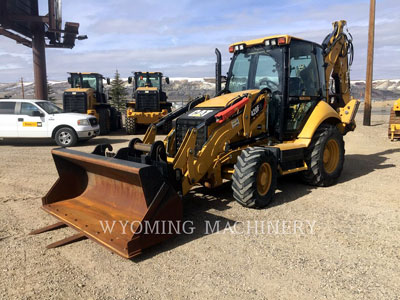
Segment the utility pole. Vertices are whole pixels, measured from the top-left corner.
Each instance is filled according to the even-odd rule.
[[[25,99],[24,90],[24,84],[23,77],[21,77],[21,82],[20,80],[21,84],[22,96],[23,99]]]
[[[368,39],[367,65],[366,78],[366,85],[364,105],[364,113],[363,126],[371,126],[371,97],[372,91],[373,69],[374,42],[375,20],[375,12],[376,0],[370,0],[369,28]]]

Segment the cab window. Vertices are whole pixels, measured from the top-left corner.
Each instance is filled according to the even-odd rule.
[[[35,111],[39,111],[38,107],[30,103],[23,103],[25,102],[21,103],[21,109],[20,114],[23,115],[32,115],[32,112]]]
[[[152,75],[144,74],[146,75],[141,75],[136,77],[136,87],[153,87],[160,88],[160,77],[157,75]]]
[[[293,40],[290,45],[290,66],[289,89],[289,106],[286,111],[287,117],[286,130],[290,140],[301,129],[312,109],[322,97],[324,85],[321,75],[324,79],[323,66],[322,51],[323,50],[311,43],[297,40]]]
[[[0,114],[15,114],[15,108],[16,102],[5,102],[1,101],[0,104]]]
[[[281,90],[280,87],[279,73],[277,70],[277,63],[273,57],[269,55],[265,54],[260,54],[258,57],[258,61],[256,73],[255,78],[255,87],[259,89],[265,88],[269,88],[272,92]]]
[[[236,56],[235,57],[229,84],[229,89],[231,92],[235,92],[239,91],[246,90],[248,85],[248,80],[250,67],[250,63],[253,56],[247,55],[245,53],[241,53]]]
[[[290,67],[289,90],[289,96],[319,96],[321,89],[319,78],[319,72],[316,57],[313,50],[313,46],[311,43],[294,40],[290,46]]]
[[[96,78],[93,78],[83,77],[82,84],[83,84],[82,88],[91,88],[95,90],[96,90]]]

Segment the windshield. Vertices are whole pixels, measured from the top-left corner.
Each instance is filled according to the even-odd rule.
[[[158,75],[146,74],[141,74],[136,76],[136,88],[141,87],[155,87],[159,89],[160,87],[160,78]]]
[[[72,88],[91,88],[97,91],[97,88],[98,76],[87,74],[88,75],[82,74],[82,78],[82,85],[81,87],[80,76],[76,74],[72,74]],[[101,93],[103,89],[102,80],[99,80],[99,90]]]
[[[232,92],[236,92],[251,89],[258,89],[269,88],[273,92],[277,91],[281,92],[283,81],[282,77],[283,71],[283,53],[282,48],[276,48],[270,49],[261,47],[259,48],[250,49],[246,52],[237,54],[233,57],[226,89]]]
[[[37,102],[35,103],[49,114],[55,114],[64,112],[62,110],[62,109],[52,103],[48,102]]]

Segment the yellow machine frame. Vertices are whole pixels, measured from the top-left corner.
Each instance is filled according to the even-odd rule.
[[[169,113],[168,109],[161,109],[161,111],[145,112],[136,111],[136,101],[132,101],[127,103],[127,110],[126,114],[127,120],[127,133],[128,131],[128,122],[132,122],[133,119],[135,126],[134,133],[136,130],[136,124],[141,125],[149,125],[155,123],[165,116]],[[161,98],[162,88],[158,89],[157,87],[150,87],[146,86],[144,87],[137,87],[134,93],[141,92],[147,93],[150,92],[158,92]],[[161,81],[163,76],[161,72],[139,72],[137,73],[150,74],[155,74],[159,75]],[[128,80],[128,82],[132,82],[131,76]],[[168,81],[169,84],[169,78]],[[129,125],[132,126],[134,125]]]
[[[345,21],[333,22],[334,30],[324,41],[322,46],[311,42],[298,42],[303,46],[293,57],[314,54],[318,64],[314,65],[313,79],[318,76],[318,89],[306,95],[305,87],[297,89],[293,95],[289,94],[290,64],[290,51],[298,46],[292,44],[296,38],[286,35],[275,36],[232,44],[229,51],[235,52],[233,62],[243,53],[251,53],[253,65],[249,65],[249,74],[246,85],[240,84],[234,91],[231,84],[233,63],[228,75],[224,91],[217,85],[217,95],[211,99],[207,96],[198,97],[182,107],[170,113],[157,123],[149,126],[143,139],[133,138],[128,145],[114,153],[111,144],[99,144],[91,154],[65,149],[57,149],[52,152],[60,177],[43,200],[43,208],[65,224],[79,230],[78,237],[87,236],[126,258],[136,256],[144,249],[170,238],[176,231],[166,234],[145,234],[137,229],[143,222],[148,222],[152,228],[158,224],[168,222],[179,229],[183,213],[183,198],[196,183],[210,188],[219,186],[226,180],[232,180],[233,198],[245,207],[260,208],[267,206],[274,197],[278,176],[299,173],[306,183],[318,186],[328,186],[334,184],[342,172],[344,161],[344,148],[343,135],[355,129],[355,116],[360,102],[350,97],[348,51],[351,47],[351,38],[343,33]],[[281,47],[277,52],[284,62],[278,66],[283,75],[282,90],[267,88],[268,84],[254,83],[255,69],[260,54]],[[114,220],[128,220],[138,224],[129,236],[116,233],[101,233],[99,220]],[[163,141],[156,141],[157,130],[173,120],[177,123]],[[335,81],[335,93],[324,95],[324,74],[327,85],[331,76]],[[220,81],[221,65],[217,50],[216,82]],[[52,244],[57,246],[70,242],[76,238],[72,237]],[[44,232],[61,224],[56,224],[35,232]],[[290,122],[299,122],[297,127],[284,127]],[[256,46],[254,53],[243,48]],[[303,109],[302,103],[309,104],[308,110]],[[280,118],[270,120],[277,112]],[[296,114],[300,110],[303,115],[297,118]],[[299,110],[293,113],[295,105]],[[322,69],[325,62],[325,75]],[[279,103],[279,109],[273,109]]]
[[[396,138],[400,139],[400,97],[394,104],[391,110],[390,118],[389,123],[389,134],[388,132],[389,137],[393,142],[395,138]]]

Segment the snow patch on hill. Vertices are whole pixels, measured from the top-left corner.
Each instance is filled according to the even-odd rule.
[[[168,86],[164,81],[163,88],[167,94],[170,101],[184,101],[188,99],[196,97],[203,94],[207,94],[211,96],[215,95],[215,78],[200,78],[178,77],[172,77]],[[373,85],[372,98],[375,100],[391,100],[400,98],[400,79],[395,79],[391,80],[374,80]],[[22,98],[22,92],[21,85],[18,81],[13,83],[0,83],[0,98],[11,96],[13,98]],[[68,81],[62,81],[50,80],[49,83],[50,84],[57,100],[61,101],[63,93],[69,86]],[[363,100],[365,93],[365,81],[355,80],[357,81],[351,81],[352,93],[353,97]],[[33,98],[34,92],[34,87],[33,82],[24,82],[25,96],[27,98]],[[128,83],[128,78],[121,78],[124,82],[124,86],[128,94],[127,98],[130,99],[132,97],[133,89],[133,85]],[[104,82],[106,90],[109,90],[111,86]]]

